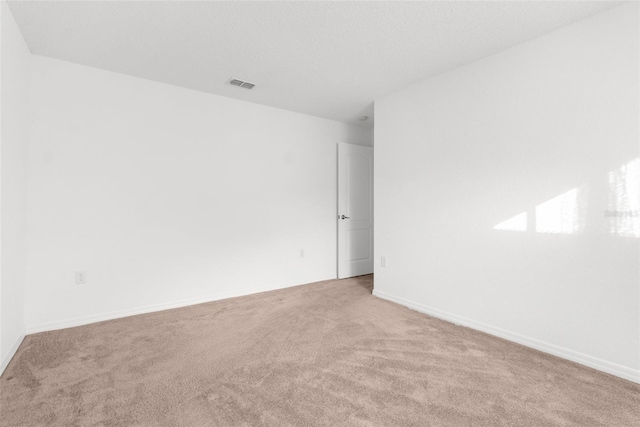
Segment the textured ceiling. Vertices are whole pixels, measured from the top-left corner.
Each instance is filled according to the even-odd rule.
[[[10,1],[10,7],[32,53],[220,95],[336,120],[361,124],[356,118],[363,115],[373,116],[373,100],[400,88],[531,39],[619,4],[615,2],[301,2],[90,1]],[[232,77],[258,84],[252,91],[224,84]]]

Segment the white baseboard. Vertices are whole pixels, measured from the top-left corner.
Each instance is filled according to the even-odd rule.
[[[0,376],[2,375],[19,348],[25,337],[25,334],[21,334],[16,340],[5,357],[0,361]]]
[[[175,301],[168,303],[157,304],[87,316],[83,316],[33,325],[28,325],[26,335],[79,326],[93,323],[160,311],[204,303],[249,295],[264,292],[298,286],[301,284],[293,284],[291,285],[281,285],[268,287],[254,288],[228,293],[211,295],[207,296]]]
[[[529,337],[454,314],[395,296],[374,289],[373,295],[383,299],[391,301],[437,318],[484,332],[550,354],[602,371],[636,383],[640,383],[640,370],[621,365],[598,358],[533,338]]]

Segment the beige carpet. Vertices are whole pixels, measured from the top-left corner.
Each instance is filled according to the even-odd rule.
[[[5,426],[337,426],[640,426],[640,387],[636,384],[484,334],[438,320],[371,296],[372,280],[371,276],[339,281],[331,281],[28,336],[0,381],[0,425]]]

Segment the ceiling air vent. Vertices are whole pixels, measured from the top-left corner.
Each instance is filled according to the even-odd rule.
[[[253,89],[255,86],[255,84],[232,78],[227,83],[233,86],[235,86],[247,89]]]

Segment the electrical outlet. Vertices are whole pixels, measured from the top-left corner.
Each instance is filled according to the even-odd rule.
[[[381,267],[387,267],[387,260],[386,256],[381,256]]]
[[[85,271],[77,271],[75,274],[76,284],[86,284],[87,282],[87,275]]]

